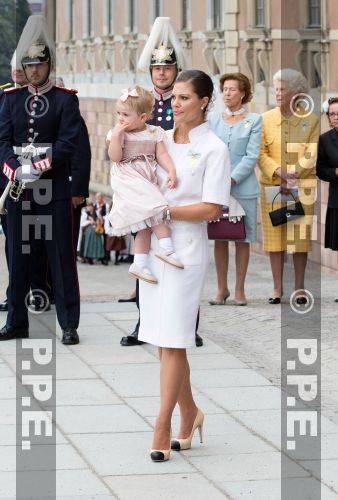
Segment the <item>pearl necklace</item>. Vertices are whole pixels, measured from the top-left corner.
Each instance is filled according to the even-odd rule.
[[[228,108],[225,108],[225,113],[230,116],[236,116],[242,114],[244,111],[245,113],[245,108],[242,107],[242,108],[236,111],[232,111]]]

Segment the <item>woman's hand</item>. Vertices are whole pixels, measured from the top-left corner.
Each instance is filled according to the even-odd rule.
[[[286,169],[282,169],[280,166],[279,168],[275,170],[275,174],[277,175],[287,183],[283,183],[286,189],[290,189],[297,186],[298,184],[299,177],[299,173],[295,172],[293,173],[289,172],[288,173]]]

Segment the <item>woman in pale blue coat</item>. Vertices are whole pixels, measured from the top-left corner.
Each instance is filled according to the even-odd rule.
[[[224,74],[220,79],[220,89],[222,93],[225,106],[225,113],[211,112],[208,116],[208,120],[212,129],[229,148],[231,164],[231,194],[240,204],[245,212],[245,218],[246,240],[235,242],[236,256],[236,279],[234,304],[243,306],[247,304],[245,293],[245,279],[249,262],[250,244],[256,241],[257,215],[257,199],[259,195],[259,187],[254,170],[260,149],[262,119],[260,115],[248,111],[242,106],[252,99],[251,85],[247,77],[240,73]],[[230,295],[228,280],[229,250],[227,241],[215,241],[215,259],[217,275],[218,288],[215,299],[210,301],[210,305],[223,305]]]

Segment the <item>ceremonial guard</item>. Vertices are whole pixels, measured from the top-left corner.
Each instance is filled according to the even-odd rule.
[[[81,119],[76,91],[57,87],[50,82],[49,75],[55,60],[53,43],[48,35],[44,18],[40,16],[30,16],[20,38],[15,56],[20,60],[28,81],[28,86],[6,90],[0,114],[0,155],[3,173],[9,178],[11,190],[7,198],[9,258],[9,301],[6,325],[0,330],[0,340],[29,337],[27,304],[30,291],[29,265],[33,239],[44,239],[53,280],[57,317],[63,333],[62,342],[66,344],[77,344],[79,340],[77,329],[79,321],[80,303],[76,264],[72,238],[71,183],[69,176],[71,163],[76,150]]]
[[[20,87],[27,84],[26,77],[21,65],[19,66],[16,61],[16,53],[14,53],[11,62],[11,75],[13,83],[7,83],[1,86],[0,87],[0,111],[4,95],[5,97],[4,89],[8,89],[10,87]],[[1,224],[3,231],[5,239],[5,249],[7,268],[8,270],[8,253],[7,230],[7,218],[5,213],[0,213]],[[8,181],[7,177],[3,174],[0,168],[0,197],[4,191]],[[8,311],[8,287],[6,293],[6,297],[0,304],[0,312]],[[0,161],[1,164],[1,158]]]
[[[7,267],[8,269],[8,253],[7,230],[7,218],[5,212],[0,213],[0,217],[1,225],[5,239],[5,253],[6,257]],[[8,181],[7,177],[3,174],[1,169],[0,174],[0,197],[2,196],[6,187]],[[6,292],[6,297],[0,304],[0,311],[8,311],[8,288]],[[11,86],[11,84],[6,84],[1,86],[0,87],[0,112],[2,106],[3,100],[5,95],[3,90]],[[1,158],[0,161],[1,163]]]
[[[138,65],[138,71],[149,71],[153,85],[152,91],[155,98],[152,118],[146,123],[162,127],[165,131],[174,128],[173,114],[171,104],[171,100],[172,90],[179,71],[185,69],[186,65],[184,54],[179,41],[168,17],[158,17],[155,21],[149,37],[140,57]],[[132,334],[122,337],[120,344],[123,346],[131,346],[143,344],[138,338],[138,334],[140,323],[139,319]],[[196,324],[196,346],[203,346],[203,340],[197,333],[199,318],[198,316]],[[137,279],[136,290],[136,303],[139,308],[139,284]]]

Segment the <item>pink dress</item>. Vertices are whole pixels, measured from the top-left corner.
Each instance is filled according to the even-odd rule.
[[[166,200],[159,190],[156,171],[159,166],[156,162],[155,153],[156,144],[165,140],[165,131],[159,127],[146,124],[146,130],[139,132],[124,133],[122,148],[122,158],[120,162],[113,163],[111,169],[111,186],[113,190],[113,205],[109,217],[114,235],[119,236],[132,232],[136,232],[142,229],[156,225],[162,222],[162,210],[168,205]]]

